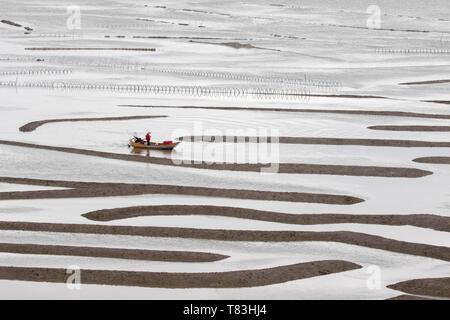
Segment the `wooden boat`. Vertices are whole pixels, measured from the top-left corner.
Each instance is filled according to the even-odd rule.
[[[144,142],[137,141],[136,139],[131,139],[129,142],[129,146],[130,146],[136,149],[144,149],[151,150],[149,149],[162,150],[172,150],[180,143],[179,141],[175,142],[171,141],[167,141],[160,143],[154,142],[150,142],[150,144],[147,144],[144,140]]]

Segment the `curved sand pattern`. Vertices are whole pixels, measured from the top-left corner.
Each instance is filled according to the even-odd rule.
[[[18,129],[22,132],[31,132],[35,130],[39,127],[49,123],[73,122],[81,122],[104,121],[118,121],[129,120],[144,119],[159,118],[163,118],[168,117],[165,115],[158,116],[131,116],[109,117],[85,118],[76,118],[56,119],[52,119],[36,121],[31,122],[24,125]]]
[[[444,79],[440,80],[435,80],[421,81],[409,82],[399,83],[399,85],[420,85],[435,84],[439,84],[450,83],[450,80],[448,79]]]
[[[440,156],[436,156],[438,157],[423,157],[414,159],[413,161],[419,163],[438,164],[450,164],[450,157]]]
[[[24,48],[24,50],[33,51],[148,51],[153,52],[157,50],[154,48],[135,48],[117,47],[113,47],[109,48],[105,47],[68,47],[64,48],[60,47],[27,47],[29,48]]]
[[[448,100],[425,100],[424,102],[436,103],[441,104],[450,104],[450,101]]]
[[[367,128],[373,130],[392,131],[397,131],[418,132],[450,132],[450,126],[435,126],[415,125],[378,125],[374,126],[371,126]]]
[[[437,259],[445,261],[450,261],[450,248],[446,247],[401,241],[386,238],[362,233],[343,231],[318,232],[308,231],[249,231],[225,229],[206,229],[166,227],[125,226],[109,225],[69,224],[48,223],[16,222],[2,221],[0,224],[0,230],[6,230],[52,232],[72,233],[83,234],[101,234],[154,237],[199,239],[206,240],[233,241],[268,242],[316,241],[327,242],[336,242],[370,248]]]
[[[54,255],[88,257],[95,257],[121,259],[145,260],[152,261],[188,262],[212,262],[222,260],[228,258],[228,256],[217,254],[198,252],[172,251],[148,250],[117,248],[93,247],[64,246],[58,245],[15,244],[11,243],[0,243],[0,252],[40,255]]]
[[[292,214],[269,211],[263,211],[245,208],[201,205],[158,205],[154,206],[140,206],[98,210],[89,212],[81,215],[90,220],[101,222],[107,222],[137,217],[148,216],[184,216],[189,215],[220,216],[280,223],[306,225],[347,223],[370,224],[401,226],[407,225],[439,231],[450,232],[450,217],[427,214],[395,215],[342,214]]]
[[[345,205],[350,205],[365,201],[352,196],[312,193],[284,192],[249,190],[241,189],[228,189],[166,185],[111,183],[77,182],[19,178],[0,177],[0,182],[22,184],[63,187],[70,189],[62,190],[47,190],[16,192],[0,192],[0,200],[67,198],[98,197],[152,194],[166,194],[207,196],[212,197],[246,199],[276,201],[301,202]]]
[[[420,169],[412,168],[392,167],[370,166],[334,165],[311,164],[291,163],[269,164],[209,163],[206,162],[198,163],[191,160],[184,161],[178,159],[176,164],[172,159],[159,157],[143,156],[130,155],[74,148],[32,144],[13,141],[6,141],[0,140],[0,144],[22,147],[47,150],[112,159],[156,164],[161,165],[174,166],[199,169],[214,170],[242,171],[253,172],[260,172],[265,168],[275,165],[277,166],[267,170],[274,170],[274,173],[297,174],[315,174],[338,175],[359,176],[392,177],[418,178],[433,174],[432,172]]]
[[[422,297],[418,296],[402,294],[403,295],[401,295],[386,299],[387,300],[432,300],[434,299]]]
[[[202,109],[207,110],[246,111],[258,111],[281,112],[315,113],[338,114],[372,116],[379,116],[402,117],[415,118],[438,119],[450,119],[450,114],[434,114],[398,111],[380,111],[358,110],[346,110],[324,109],[299,109],[277,108],[261,108],[239,107],[219,107],[197,106],[169,106],[147,105],[119,105],[119,107],[151,108],[178,109]]]
[[[450,298],[450,277],[440,278],[418,279],[410,280],[394,284],[388,286],[388,288],[405,292],[409,294],[433,297],[446,298]]]
[[[321,137],[260,137],[238,136],[186,136],[177,138],[182,141],[195,142],[210,142],[231,143],[248,142],[257,143],[278,142],[284,144],[307,144],[330,145],[368,146],[381,147],[405,147],[410,148],[414,147],[443,148],[450,148],[450,142],[419,141],[413,140],[374,139],[335,138]]]
[[[362,266],[350,262],[339,260],[324,260],[263,269],[204,273],[178,273],[156,272],[119,271],[99,270],[81,270],[82,283],[87,284],[133,286],[163,288],[235,288],[263,286],[329,274],[358,269]],[[0,279],[45,282],[53,282],[66,283],[68,276],[65,269],[12,267],[0,267]]]

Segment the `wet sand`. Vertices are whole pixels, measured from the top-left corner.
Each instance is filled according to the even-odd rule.
[[[419,163],[438,164],[450,164],[450,157],[440,156],[436,157],[423,157],[414,159],[413,161]]]
[[[313,193],[283,192],[250,190],[240,189],[228,189],[166,185],[136,184],[114,183],[76,182],[20,178],[0,177],[0,182],[67,188],[70,188],[65,190],[47,190],[33,191],[11,192],[0,192],[0,200],[39,199],[70,198],[97,197],[119,196],[153,194],[193,195],[211,197],[245,199],[277,201],[300,202],[345,205],[349,205],[363,202],[364,200],[356,197],[340,195]]]
[[[205,44],[223,46],[239,50],[240,49],[255,49],[272,51],[281,52],[281,50],[277,49],[276,49],[254,46],[253,45],[248,43],[232,42],[217,42],[219,43],[213,42],[203,41],[193,40],[189,40],[190,43],[194,43]]]
[[[1,221],[0,224],[0,230],[34,231],[41,232],[54,232],[84,234],[101,234],[152,237],[197,239],[208,240],[231,241],[268,242],[310,242],[314,241],[327,242],[335,242],[388,251],[437,259],[445,261],[450,261],[450,248],[446,247],[401,241],[386,238],[362,233],[346,231],[315,232],[313,231],[257,231],[222,229],[207,229],[164,227],[128,226],[80,224],[67,224]]]
[[[138,260],[157,261],[184,262],[212,262],[222,260],[228,258],[228,256],[217,254],[198,252],[172,251],[148,250],[117,248],[93,247],[63,246],[59,245],[47,245],[25,244],[0,243],[0,252],[9,253],[43,255],[70,256],[89,257]]]
[[[306,174],[329,175],[354,176],[375,177],[398,178],[418,178],[427,176],[433,174],[433,172],[415,168],[393,167],[369,166],[337,165],[305,164],[295,164],[282,163],[278,164],[275,164],[276,169],[275,173],[282,174]],[[264,169],[269,167],[271,165],[251,164],[209,164],[203,163],[199,164],[194,163],[190,164],[180,164],[184,167],[206,169],[217,170],[240,171],[260,172]]]
[[[57,119],[52,119],[36,121],[31,122],[24,125],[18,129],[22,132],[31,132],[35,130],[39,127],[48,123],[74,122],[80,122],[103,121],[118,121],[127,120],[146,119],[159,118],[163,118],[168,117],[165,115],[158,116],[130,116],[110,117],[88,118],[79,118]]]
[[[432,300],[434,299],[417,296],[411,295],[402,294],[404,295],[401,295],[387,299],[385,300]]]
[[[432,80],[426,81],[408,82],[398,84],[400,85],[421,85],[434,84],[438,84],[449,83],[450,81],[450,80],[446,79],[442,79],[444,80]]]
[[[162,205],[158,206],[140,206],[98,210],[86,213],[81,215],[90,220],[101,222],[108,222],[123,219],[146,216],[194,216],[198,215],[205,216],[219,216],[273,222],[277,223],[307,225],[328,224],[354,223],[361,224],[371,224],[401,226],[407,225],[439,231],[450,232],[450,217],[427,214],[395,215],[342,214],[292,214],[268,211],[262,211],[244,208],[201,205]]]
[[[409,294],[441,298],[450,298],[450,278],[431,278],[427,279],[418,279],[410,280],[387,286],[392,289],[401,291]]]
[[[419,141],[415,140],[404,140],[382,139],[360,139],[338,138],[314,137],[260,137],[238,136],[185,136],[177,138],[182,141],[193,142],[210,142],[233,143],[245,142],[260,143],[265,143],[269,142],[287,144],[306,144],[329,145],[371,146],[380,147],[405,147],[409,148],[414,147],[425,147],[429,148],[433,147],[450,148],[450,142]]]
[[[428,102],[442,104],[450,104],[450,101],[446,100],[427,100],[423,102]]]
[[[361,266],[350,262],[338,260],[324,260],[263,269],[204,273],[178,273],[156,272],[117,271],[101,270],[80,270],[81,284],[151,287],[158,288],[237,288],[263,286],[318,276],[353,270],[361,268]],[[69,276],[64,269],[40,268],[8,267],[0,267],[0,279],[11,280],[66,283]]]
[[[450,132],[450,126],[433,126],[413,125],[379,125],[375,126],[371,126],[367,128],[373,130],[394,131],[398,131],[419,132]]]
[[[291,163],[271,164],[251,164],[245,163],[241,164],[235,163],[211,163],[203,162],[199,163],[192,160],[177,160],[177,163],[168,158],[123,154],[73,148],[41,145],[11,141],[4,141],[0,140],[0,144],[29,148],[40,149],[105,158],[112,159],[148,163],[160,165],[171,166],[210,170],[246,171],[247,172],[261,172],[264,170],[268,170],[273,173],[292,174],[317,174],[336,175],[359,176],[390,177],[418,178],[433,174],[432,172],[420,169],[412,168],[369,166],[331,165]]]
[[[415,118],[438,119],[450,119],[450,114],[436,114],[420,113],[400,111],[379,111],[357,110],[345,110],[323,109],[299,109],[277,108],[261,108],[239,107],[218,107],[196,106],[172,106],[150,105],[120,105],[118,107],[150,108],[179,109],[194,109],[215,110],[238,111],[255,111],[278,112],[288,112],[328,114],[344,114],[348,115],[377,116],[402,117]]]
[[[28,47],[30,48],[25,48],[25,50],[34,51],[149,51],[153,52],[157,50],[154,48],[110,48],[92,47],[80,48],[82,47],[76,48],[71,48],[51,47]]]
[[[6,24],[17,27],[21,27],[23,26],[19,24],[11,21],[9,20],[1,20],[0,22]]]

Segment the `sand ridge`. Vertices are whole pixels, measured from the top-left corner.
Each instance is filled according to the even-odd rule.
[[[443,141],[439,142],[431,141],[404,140],[386,139],[368,139],[346,138],[314,137],[261,137],[239,136],[185,136],[177,138],[182,141],[193,142],[208,142],[231,143],[247,142],[258,143],[265,143],[273,141],[284,144],[307,144],[330,145],[366,146],[383,147],[402,147],[411,148],[415,147],[440,148],[450,148],[450,142]]]
[[[112,159],[148,163],[160,165],[174,166],[199,169],[212,170],[244,171],[251,172],[260,172],[264,169],[272,170],[272,164],[229,163],[224,163],[198,162],[189,160],[185,161],[180,160],[175,163],[172,159],[159,157],[132,155],[106,152],[75,148],[33,144],[14,141],[8,141],[0,140],[0,144],[21,147],[39,149],[91,156]],[[394,177],[417,178],[427,176],[433,172],[420,169],[399,167],[365,166],[341,165],[308,164],[298,163],[276,163],[275,173],[296,174],[312,174],[335,175],[362,176],[385,177]]]
[[[60,245],[45,245],[29,244],[7,243],[0,243],[0,252],[9,253],[41,255],[75,256],[82,257],[93,257],[121,259],[156,261],[187,262],[212,262],[222,260],[228,258],[228,256],[217,254],[198,252],[174,251],[149,250],[117,248],[97,247],[64,246]]]
[[[79,182],[20,178],[0,177],[0,182],[69,188],[65,190],[47,190],[33,191],[11,192],[0,192],[0,200],[72,198],[118,196],[152,194],[159,194],[192,195],[212,197],[244,199],[297,202],[318,203],[344,205],[351,205],[365,201],[357,197],[342,195],[314,193],[290,192],[262,191],[257,190],[237,189],[227,189],[200,187],[169,185],[135,184],[117,183]]]
[[[450,164],[450,157],[441,156],[437,156],[435,157],[423,157],[414,159],[413,161],[419,163],[438,164]]]
[[[262,269],[204,273],[178,273],[156,272],[118,271],[80,269],[81,283],[88,284],[166,288],[236,288],[262,286],[275,284],[334,273],[355,270],[362,267],[357,264],[340,260],[323,260]],[[0,279],[7,280],[13,280],[66,283],[68,276],[65,269],[43,268],[4,267],[0,266]]]
[[[310,225],[325,224],[355,223],[360,224],[371,224],[401,226],[407,225],[439,231],[450,232],[450,217],[427,214],[399,214],[395,215],[379,214],[332,214],[328,213],[300,214],[293,214],[269,211],[263,211],[245,208],[202,205],[157,205],[153,206],[140,206],[98,210],[89,212],[82,215],[84,217],[92,221],[105,222],[144,216],[193,216],[197,215],[208,216],[221,216],[288,224]]]
[[[450,114],[435,114],[399,111],[391,111],[359,110],[347,110],[325,109],[304,109],[282,108],[264,108],[254,107],[256,108],[248,107],[220,107],[198,106],[174,106],[152,105],[119,105],[118,107],[147,108],[181,109],[191,109],[212,110],[235,111],[256,111],[279,112],[314,113],[323,114],[321,113],[330,114],[343,114],[350,115],[377,116],[400,117],[434,119],[446,119],[450,120]]]
[[[375,126],[369,126],[368,129],[372,130],[393,131],[398,131],[419,132],[450,132],[450,126],[436,126],[414,125],[377,125]]]
[[[52,119],[42,120],[30,122],[20,127],[19,130],[22,132],[31,132],[35,130],[39,127],[49,123],[73,122],[81,122],[104,121],[111,121],[134,120],[145,119],[160,118],[164,118],[169,116],[163,115],[149,115],[145,116],[130,116],[108,117],[86,118],[76,118],[56,119]]]
[[[388,288],[396,290],[402,291],[409,294],[425,296],[443,298],[450,299],[450,280],[449,276],[444,278],[437,278],[419,279],[409,280],[390,285],[389,284]]]
[[[44,223],[0,221],[0,230],[35,231],[86,234],[101,234],[152,237],[196,239],[208,240],[231,241],[266,242],[310,242],[314,241],[325,242],[335,242],[388,251],[431,258],[446,261],[450,261],[450,248],[448,247],[406,242],[362,233],[346,231],[329,231],[325,232],[305,231],[264,231],[220,229],[209,229],[165,227],[128,226],[106,225],[78,224]]]

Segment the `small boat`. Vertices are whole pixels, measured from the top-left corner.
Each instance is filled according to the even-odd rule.
[[[129,141],[129,146],[132,147],[136,149],[145,149],[150,150],[148,149],[163,150],[172,150],[181,142],[179,141],[175,142],[171,141],[165,141],[161,143],[153,142],[149,141],[151,142],[148,144],[144,141],[142,139],[138,139],[135,137]]]

